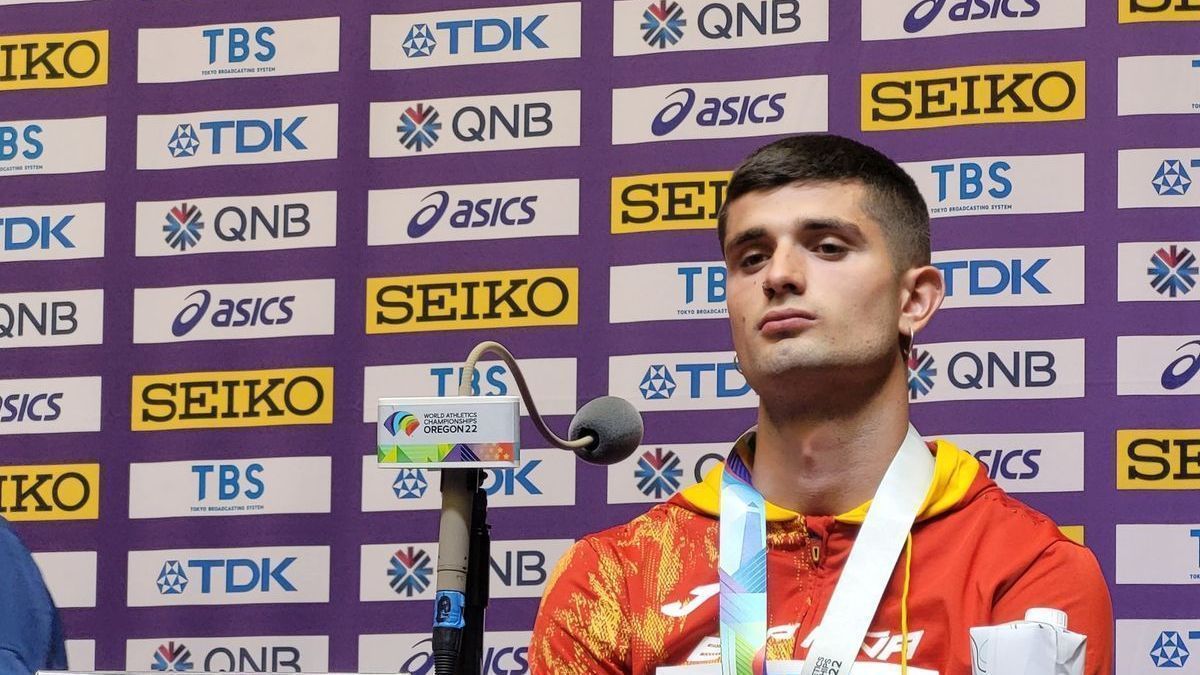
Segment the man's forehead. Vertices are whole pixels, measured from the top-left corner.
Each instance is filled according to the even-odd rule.
[[[858,181],[835,182],[793,183],[773,188],[753,191],[740,196],[728,204],[725,237],[726,242],[744,230],[763,228],[773,229],[788,228],[807,222],[828,222],[841,221],[855,224],[867,234],[871,231],[882,234],[880,227],[861,204],[866,197],[866,188]]]

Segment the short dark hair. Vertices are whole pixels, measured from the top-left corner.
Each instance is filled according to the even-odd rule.
[[[723,251],[725,243],[726,220],[729,204],[747,193],[794,184],[833,182],[860,182],[866,189],[867,196],[862,208],[880,223],[884,231],[897,272],[930,264],[930,236],[928,208],[913,179],[891,159],[874,148],[848,138],[832,134],[811,134],[780,139],[756,150],[733,171],[718,218],[718,234]]]

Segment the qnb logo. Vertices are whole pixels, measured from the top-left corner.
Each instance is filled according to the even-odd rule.
[[[429,485],[425,472],[421,469],[400,469],[392,485],[393,493],[398,500],[421,499],[427,492]]]
[[[411,413],[403,411],[396,411],[388,416],[382,423],[385,428],[392,436],[397,436],[402,432],[407,436],[411,437],[421,426],[421,420]]]
[[[661,400],[670,399],[674,394],[676,387],[676,383],[669,369],[664,365],[652,365],[648,368],[639,385],[639,390],[645,400]]]
[[[1004,199],[1012,195],[1013,185],[1007,173],[1012,167],[1007,161],[996,161],[989,164],[986,168],[975,162],[936,164],[931,166],[931,170],[938,178],[938,203],[948,200],[963,201],[971,201],[982,198],[986,195],[994,199]]]
[[[398,550],[392,555],[388,572],[390,586],[397,594],[411,597],[424,591],[430,586],[433,570],[430,556],[422,549],[410,546]]]
[[[167,243],[173,248],[183,251],[196,246],[202,237],[204,226],[201,210],[197,206],[184,203],[179,206],[173,207],[168,211],[163,229]]]
[[[297,592],[296,588],[286,576],[286,571],[298,559],[292,555],[276,562],[266,557],[258,559],[192,559],[184,563],[177,560],[166,560],[156,580],[160,595],[183,595],[189,588],[201,594],[222,593],[226,594],[271,593],[274,587],[285,592]],[[199,571],[198,592],[196,582],[190,578],[187,570]],[[215,571],[223,569],[223,576]]]
[[[29,124],[22,127],[18,127],[7,125],[0,125],[0,161],[8,161],[20,157],[27,160],[34,160],[41,157],[45,148],[44,143],[40,136],[44,131],[43,126],[36,124]]]
[[[439,114],[435,107],[419,103],[414,107],[408,107],[401,116],[397,130],[400,134],[400,139],[405,148],[419,152],[432,147],[438,140],[442,126],[439,120]]]
[[[669,2],[665,0],[661,0],[656,4],[652,3],[643,14],[643,21],[640,27],[643,32],[643,40],[652,47],[664,49],[679,42],[683,35],[687,22],[683,15],[683,11],[677,2]]]
[[[1200,271],[1194,254],[1187,248],[1172,244],[1168,248],[1159,248],[1150,260],[1150,266],[1147,270],[1151,287],[1161,295],[1165,295],[1172,298],[1189,294],[1196,284],[1196,278]]]
[[[518,52],[528,48],[545,49],[550,47],[536,32],[549,15],[541,14],[529,19],[519,16],[510,19],[490,18],[449,20],[435,23],[433,28],[446,37],[446,52],[450,55],[457,55],[464,52],[477,54],[498,52],[508,50]],[[439,42],[426,23],[417,23],[410,28],[402,45],[405,55],[411,58],[419,58],[432,55]]]
[[[1041,470],[1037,460],[1042,455],[1042,448],[1030,448],[1028,449],[985,449],[974,452],[974,457],[982,463],[989,477],[994,480],[999,477],[1011,480],[1027,480],[1036,478]]]
[[[639,390],[645,400],[662,400],[674,398],[676,391],[676,377],[684,381],[683,396],[690,399],[700,399],[709,396],[720,399],[741,397],[751,393],[751,386],[743,380],[741,383],[731,382],[735,374],[738,379],[737,366],[734,362],[677,363],[672,368],[665,365],[651,365],[645,373],[639,385]],[[714,385],[709,385],[705,373],[714,373],[715,379]]]
[[[535,207],[539,196],[531,196],[468,198],[458,199],[448,221],[451,227],[459,229],[469,229],[485,227],[526,225],[533,222],[536,217]],[[407,233],[410,238],[419,239],[434,229],[445,215],[452,200],[448,192],[440,189],[425,196],[421,203],[429,202],[415,213],[408,222]]]
[[[219,59],[225,63],[234,64],[241,64],[252,58],[259,63],[268,63],[276,56],[276,47],[270,38],[277,32],[270,26],[260,26],[252,33],[247,28],[234,26],[227,28],[216,27],[203,30],[202,35],[208,42],[208,65],[217,64]]]
[[[529,674],[528,647],[500,647],[490,646],[485,650],[481,673],[488,675],[525,675]],[[409,647],[415,653],[400,666],[400,672],[412,675],[432,675],[435,671],[435,664],[432,651],[432,638],[427,638]]]
[[[680,488],[680,478],[683,472],[680,467],[681,461],[674,451],[664,451],[662,447],[657,447],[652,451],[647,451],[638,459],[634,474],[638,489],[645,495],[659,500],[674,495]]]
[[[1190,651],[1182,635],[1177,631],[1162,631],[1154,643],[1149,653],[1150,658],[1156,668],[1183,668],[1187,663],[1190,657]],[[1200,631],[1188,631],[1188,639],[1193,640],[1200,639]]]
[[[1191,185],[1192,180],[1182,160],[1171,159],[1163,160],[1153,177],[1151,183],[1159,196],[1181,196],[1186,195]],[[1188,164],[1193,168],[1200,168],[1200,159],[1192,159]]]
[[[1050,258],[1040,258],[1030,264],[1017,258],[1006,261],[993,259],[945,261],[932,263],[942,274],[945,281],[945,293],[948,298],[956,294],[955,280],[961,276],[956,272],[965,272],[967,277],[966,289],[961,282],[956,288],[960,296],[965,289],[967,296],[987,296],[1009,293],[1013,295],[1032,294],[1051,294],[1050,290],[1037,278],[1037,274],[1050,262]]]
[[[996,19],[1001,16],[1011,18],[1035,17],[1040,11],[1040,0],[949,0],[951,5],[946,17],[951,21],[956,22]],[[904,20],[904,30],[908,33],[919,33],[937,19],[948,0],[921,0],[909,11]]]
[[[1010,355],[990,351],[980,354],[968,351],[958,352],[949,359],[947,367],[950,384],[959,389],[991,389],[1005,384],[1018,388],[1048,388],[1057,382],[1056,359],[1052,352],[1038,350],[1034,351],[1013,351]]]
[[[1179,389],[1190,382],[1200,370],[1200,340],[1192,340],[1178,347],[1175,351],[1181,351],[1188,347],[1192,347],[1191,353],[1186,353],[1177,358],[1165,367],[1161,375],[1160,382],[1164,389],[1171,390]]]
[[[294,315],[290,304],[296,300],[294,294],[285,296],[257,297],[236,299],[222,298],[217,301],[217,307],[212,313],[209,323],[215,328],[233,328],[263,325],[284,325],[290,322]],[[172,323],[171,330],[176,337],[184,337],[204,320],[212,303],[212,296],[210,292],[202,289],[187,296],[185,300],[189,302],[178,313]]]
[[[908,387],[910,400],[915,400],[931,392],[935,384],[935,378],[938,373],[936,362],[929,351],[913,348],[910,352],[907,363],[908,369]]]
[[[207,134],[209,152],[213,155],[220,155],[232,152],[236,154],[254,154],[266,152],[284,152],[286,144],[288,150],[308,150],[307,146],[297,134],[308,116],[299,116],[291,119],[275,118],[268,120],[246,119],[203,122],[198,125],[188,123],[178,124],[167,143],[167,148],[173,158],[194,157],[206,145],[201,139],[202,134]],[[232,147],[226,132],[232,130]]]
[[[46,337],[72,335],[79,329],[79,322],[77,318],[78,306],[74,301],[61,301],[46,301],[35,304],[20,302],[13,304],[0,302],[0,339],[14,339],[34,335]]]
[[[195,667],[191,660],[191,652],[184,644],[171,641],[158,647],[154,654],[151,670],[165,672],[190,672]]]
[[[46,250],[57,247],[68,249],[75,248],[75,244],[71,240],[63,231],[74,219],[75,215],[67,215],[60,218],[48,216],[12,216],[0,219],[0,227],[3,231],[2,245],[4,251],[15,251],[35,248]]]
[[[780,121],[786,113],[781,103],[788,95],[784,92],[754,96],[706,97],[695,117],[695,123],[702,127],[710,127],[752,124],[767,124]],[[666,136],[680,126],[690,115],[695,106],[696,94],[693,89],[684,87],[673,92],[666,98],[670,101],[655,117],[651,125],[651,132],[656,136]],[[670,100],[678,96],[678,100]]]

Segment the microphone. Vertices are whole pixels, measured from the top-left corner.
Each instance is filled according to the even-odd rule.
[[[617,463],[627,458],[635,452],[641,442],[644,430],[642,418],[632,404],[620,397],[605,396],[593,400],[581,407],[570,423],[568,437],[572,442],[586,437],[591,441],[585,446],[573,448],[575,453],[580,459],[593,464],[608,465]]]

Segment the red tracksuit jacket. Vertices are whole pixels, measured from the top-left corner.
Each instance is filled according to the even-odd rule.
[[[1112,666],[1112,609],[1106,585],[1092,552],[1064,536],[1049,518],[1010,497],[983,473],[977,459],[943,440],[929,445],[936,455],[934,481],[912,531],[911,548],[902,553],[857,659],[876,664],[872,671],[901,673],[901,652],[907,643],[907,670],[914,675],[971,675],[969,628],[1022,619],[1028,607],[1053,607],[1067,612],[1070,630],[1088,635],[1087,675],[1110,675]],[[626,524],[582,539],[562,558],[547,586],[535,626],[529,657],[533,675],[653,674],[658,666],[709,663],[719,660],[717,577],[719,495],[722,467],[716,467],[701,482]],[[810,633],[818,626],[870,502],[839,516],[805,517],[768,503],[768,659],[804,659]],[[904,618],[901,611],[907,562],[909,588]],[[745,439],[736,446],[745,459],[753,453]]]

